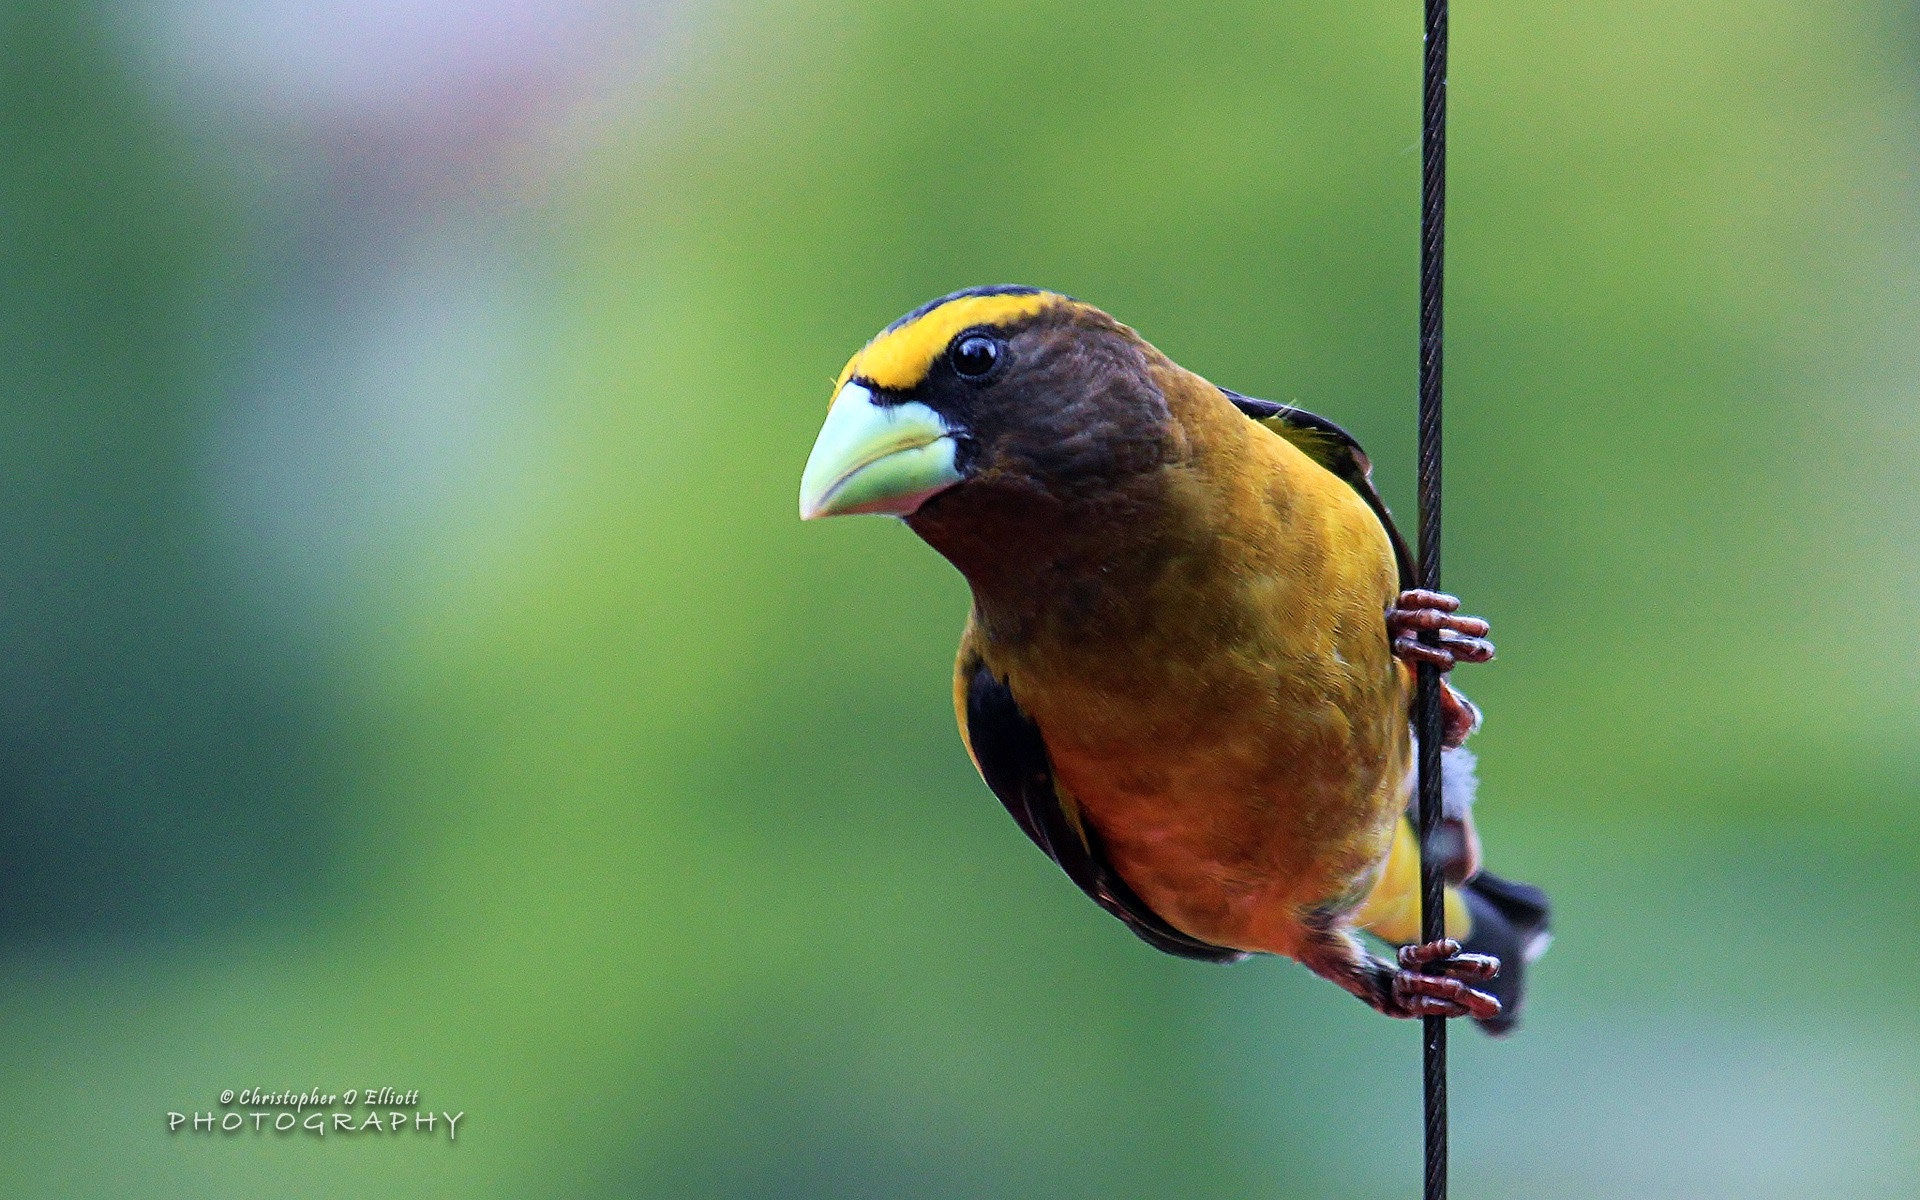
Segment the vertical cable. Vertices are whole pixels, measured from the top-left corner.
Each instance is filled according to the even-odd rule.
[[[1441,585],[1442,508],[1442,315],[1445,191],[1445,138],[1448,28],[1446,0],[1425,0],[1420,298],[1418,513],[1419,587],[1437,592]],[[1422,941],[1434,941],[1444,936],[1443,882],[1435,856],[1427,852],[1442,811],[1440,676],[1437,667],[1424,663],[1418,667],[1416,702],[1418,737],[1418,821],[1421,850]],[[1446,1200],[1448,1182],[1446,1017],[1423,1018],[1425,1200]],[[1437,645],[1438,631],[1422,631],[1421,640]]]

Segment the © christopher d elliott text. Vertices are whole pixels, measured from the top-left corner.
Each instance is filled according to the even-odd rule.
[[[225,1090],[218,1097],[225,1111],[167,1112],[168,1133],[178,1132],[239,1134],[246,1131],[284,1135],[300,1133],[310,1136],[408,1133],[436,1135],[443,1127],[449,1140],[456,1140],[465,1112],[408,1111],[418,1106],[418,1092],[382,1087],[331,1093],[319,1090],[274,1092],[265,1089]],[[237,1103],[241,1108],[226,1108]]]

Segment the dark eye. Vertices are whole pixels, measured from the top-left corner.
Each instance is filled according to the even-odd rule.
[[[1004,347],[999,340],[986,334],[970,333],[958,338],[951,347],[950,358],[955,371],[961,376],[969,378],[980,378],[989,373],[1000,359]]]

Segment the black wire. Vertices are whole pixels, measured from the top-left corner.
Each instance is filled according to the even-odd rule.
[[[1419,510],[1419,587],[1437,592],[1441,585],[1442,502],[1442,318],[1446,150],[1447,0],[1425,0],[1420,309],[1418,506]],[[1436,667],[1423,663],[1418,670],[1416,704],[1419,755],[1418,820],[1421,855],[1422,941],[1431,942],[1444,936],[1444,887],[1436,856],[1428,852],[1442,808],[1440,676]],[[1448,1179],[1446,1017],[1423,1018],[1425,1165],[1425,1200],[1446,1200]],[[1436,645],[1437,631],[1425,631],[1421,640]]]

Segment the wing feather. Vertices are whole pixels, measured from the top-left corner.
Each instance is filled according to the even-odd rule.
[[[1385,529],[1393,548],[1402,590],[1416,586],[1412,558],[1388,508],[1372,482],[1370,460],[1356,439],[1334,422],[1303,409],[1251,397],[1223,388],[1219,389],[1242,412],[1286,440],[1348,484],[1368,504]]]
[[[963,734],[982,777],[1030,839],[1057,864],[1080,889],[1155,949],[1186,958],[1221,963],[1239,961],[1246,953],[1208,943],[1177,930],[1152,911],[1113,868],[1102,850],[1096,831],[1073,819],[1054,777],[1041,731],[1020,707],[1010,688],[976,657],[963,657],[959,670],[965,698],[960,712]]]

